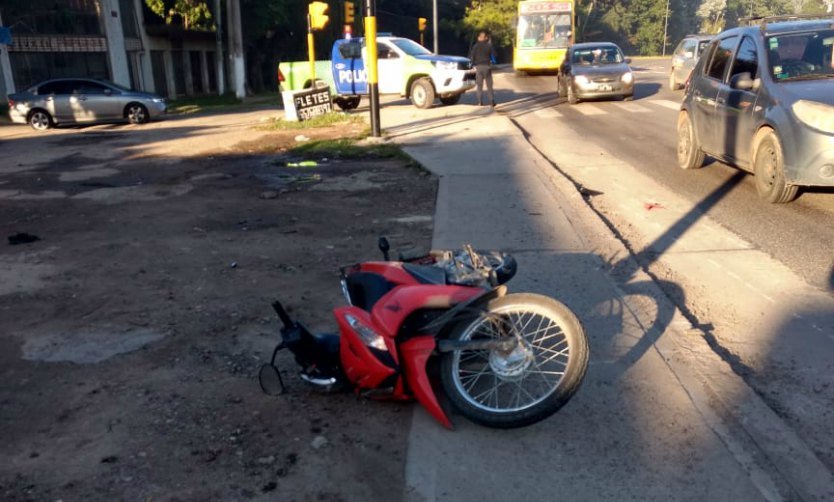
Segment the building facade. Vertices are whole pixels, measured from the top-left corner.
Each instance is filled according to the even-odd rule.
[[[165,23],[150,12],[142,0],[52,0],[48,2],[33,2],[22,0],[6,0],[0,4],[0,25],[11,29],[11,45],[0,45],[0,99],[14,92],[24,90],[41,81],[61,77],[89,77],[110,80],[118,84],[172,98],[216,93],[223,88],[223,57],[217,53],[218,45],[215,32],[184,30],[181,26]]]

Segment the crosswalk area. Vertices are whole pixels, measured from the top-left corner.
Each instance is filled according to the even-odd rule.
[[[599,116],[611,113],[618,113],[622,112],[633,113],[650,113],[658,111],[658,107],[676,111],[680,109],[680,103],[675,101],[662,99],[644,99],[637,102],[632,101],[624,102],[611,101],[595,102],[583,102],[573,106],[567,105],[560,105],[558,110],[552,106],[534,111],[532,114],[538,117],[546,119],[554,119],[562,117],[567,113],[577,113],[588,116]]]

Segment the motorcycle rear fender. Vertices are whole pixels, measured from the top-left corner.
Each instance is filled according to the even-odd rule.
[[[427,361],[435,349],[435,340],[433,336],[420,336],[404,342],[399,346],[406,379],[409,387],[414,396],[434,419],[446,428],[453,429],[453,425],[440,405],[430,383],[426,368]]]
[[[339,353],[342,365],[342,369],[348,380],[361,389],[377,389],[393,375],[398,372],[396,348],[392,339],[379,331],[366,311],[355,307],[348,306],[335,309],[334,314],[340,329],[341,336]],[[380,334],[385,341],[388,351],[382,351],[368,347],[356,331],[351,327],[346,318],[349,314],[361,323]]]

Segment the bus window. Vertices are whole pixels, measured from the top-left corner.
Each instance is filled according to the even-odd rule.
[[[569,13],[545,13],[543,14],[525,14],[520,17],[518,24],[519,47],[526,48],[563,48],[569,45],[571,33],[571,18]]]

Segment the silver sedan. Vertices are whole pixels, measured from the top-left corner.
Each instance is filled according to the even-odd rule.
[[[30,88],[26,91],[9,95],[9,117],[15,123],[28,124],[36,130],[45,130],[56,125],[73,124],[85,124],[126,120],[134,124],[141,124],[166,113],[166,103],[164,99],[156,95],[131,90],[108,81],[78,78],[80,79],[57,79],[46,81]]]

